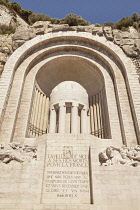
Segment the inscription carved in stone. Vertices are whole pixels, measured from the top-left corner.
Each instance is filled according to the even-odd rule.
[[[77,203],[81,202],[86,203],[90,203],[90,193],[89,170],[89,166],[88,149],[87,148],[77,152],[75,147],[71,146],[61,146],[54,154],[54,151],[50,150],[49,151],[47,155],[46,168],[46,172],[44,182],[44,191],[46,202],[50,199],[57,199],[61,202],[59,199],[63,199],[63,202],[70,199],[71,201],[72,202]]]

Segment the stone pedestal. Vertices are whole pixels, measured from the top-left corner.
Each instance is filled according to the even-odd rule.
[[[46,154],[45,161],[45,167],[43,185],[42,199],[42,203],[47,204],[55,203],[58,204],[64,203],[83,204],[90,204],[90,187],[89,164],[89,145],[81,142],[81,141],[78,142],[68,135],[63,136],[59,134],[57,140],[53,139],[53,135],[49,135],[47,142]]]

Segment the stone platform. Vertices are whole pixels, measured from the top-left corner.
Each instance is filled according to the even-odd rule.
[[[0,179],[0,209],[13,209],[24,210],[28,209],[33,210],[83,210],[116,210],[120,209],[125,210],[139,210],[140,208],[139,196],[140,188],[140,166],[136,167],[124,165],[118,165],[100,166],[98,156],[99,152],[106,148],[108,146],[110,146],[112,140],[100,140],[97,138],[90,135],[54,134],[48,134],[36,139],[30,139],[30,144],[37,148],[37,160],[35,159],[28,161],[27,160],[22,163],[16,161],[12,161],[6,164],[1,162],[0,167],[1,174]]]

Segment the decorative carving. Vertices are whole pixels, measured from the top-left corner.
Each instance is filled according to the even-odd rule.
[[[113,165],[119,165],[117,164],[127,165],[135,167],[140,165],[140,146],[138,145],[134,147],[127,147],[124,145],[120,148],[119,148],[112,146],[108,147],[107,149],[102,152],[99,153],[99,161],[101,165],[106,165],[104,166]]]
[[[140,81],[140,57],[135,57],[137,58],[131,58],[132,61],[135,66],[136,72],[139,76],[139,83]]]
[[[17,162],[22,163],[26,161],[31,162],[32,159],[36,160],[37,156],[37,149],[33,146],[25,145],[23,146],[18,143],[13,142],[11,143],[6,147],[4,147],[1,143],[0,148],[0,162],[7,164],[14,161],[15,162]]]

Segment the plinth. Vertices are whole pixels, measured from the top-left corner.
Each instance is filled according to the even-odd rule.
[[[72,135],[67,135],[63,136],[58,134],[59,136],[55,135],[55,139],[53,139],[53,135],[49,135],[46,146],[45,165],[43,181],[42,203],[58,203],[56,204],[63,203],[67,203],[90,204],[90,188],[89,157],[89,146],[83,139],[78,140]]]

